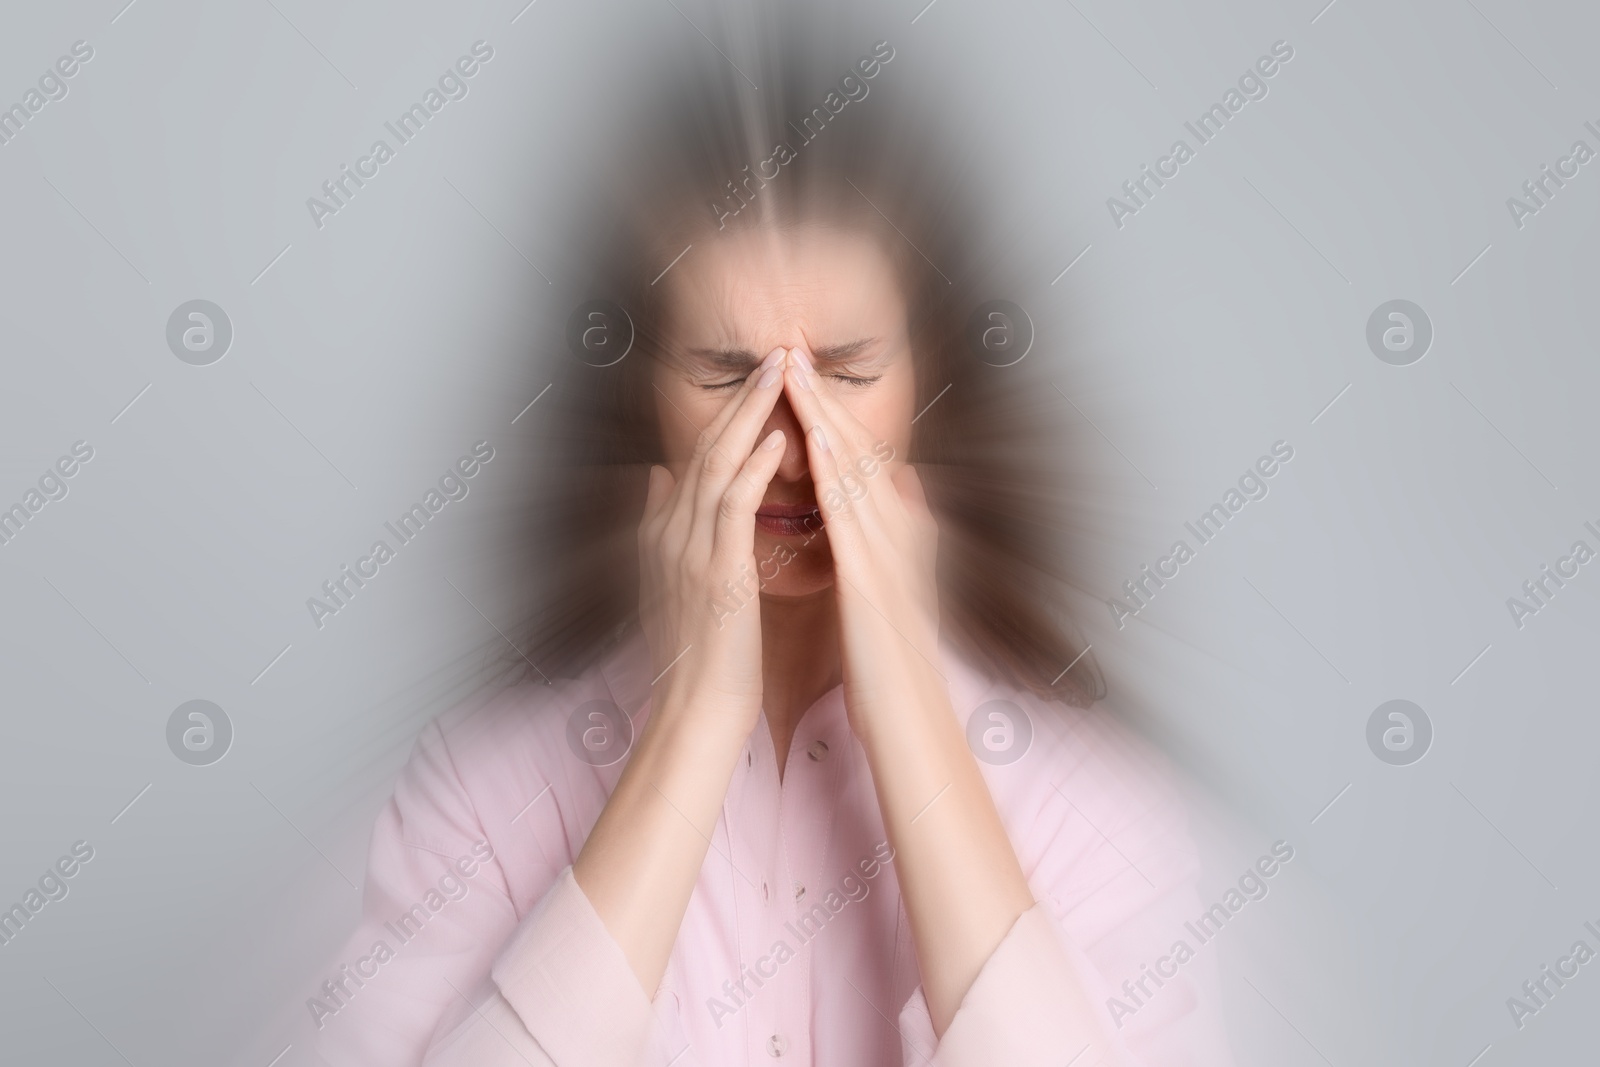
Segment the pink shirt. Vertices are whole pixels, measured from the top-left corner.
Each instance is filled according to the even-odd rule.
[[[333,1065],[520,1067],[722,1067],[746,1064],[1064,1067],[1087,1038],[1063,1032],[1056,1005],[1078,983],[1104,1025],[1078,1066],[1227,1064],[1212,958],[1204,950],[1180,966],[1168,953],[1203,907],[1193,886],[1200,867],[1164,763],[1099,710],[1066,709],[992,680],[944,645],[943,670],[961,722],[987,701],[1005,700],[1025,710],[1034,735],[1024,756],[1007,764],[979,763],[1036,900],[987,961],[942,1039],[935,1038],[866,756],[849,730],[840,687],[824,695],[798,723],[781,785],[765,721],[753,732],[734,775],[661,986],[651,1001],[572,876],[571,866],[626,763],[598,767],[577,757],[568,741],[568,722],[586,701],[612,701],[642,727],[649,711],[649,657],[637,630],[580,679],[517,686],[452,711],[424,729],[373,832],[360,926],[328,969],[330,978],[308,1006],[317,1021],[319,1051]]]

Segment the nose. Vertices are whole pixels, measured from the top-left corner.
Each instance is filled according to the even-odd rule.
[[[802,429],[786,395],[780,395],[763,426],[758,440],[763,440],[774,430],[781,430],[784,434],[784,453],[773,481],[800,482],[809,476],[809,463]]]

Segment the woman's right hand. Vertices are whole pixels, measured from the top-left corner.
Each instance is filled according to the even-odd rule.
[[[786,351],[778,347],[756,368],[701,433],[681,477],[676,479],[666,467],[652,466],[639,540],[641,559],[641,619],[652,655],[653,708],[674,711],[690,709],[736,731],[741,739],[753,729],[762,705],[762,670],[759,587],[754,550],[754,516],[784,455],[784,434],[776,429],[758,443],[756,438],[781,394]]]
[[[653,662],[651,714],[613,791],[573,865],[574,878],[627,958],[645,993],[653,998],[666,968],[740,752],[760,715],[762,694],[760,613],[754,555],[754,515],[783,456],[783,435],[776,430],[758,445],[755,440],[780,394],[785,351],[779,348],[752,373],[700,434],[694,453],[677,480],[667,469],[653,466],[639,538],[641,558],[641,616]]]

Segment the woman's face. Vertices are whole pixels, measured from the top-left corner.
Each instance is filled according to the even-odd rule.
[[[883,479],[907,459],[915,395],[906,304],[891,263],[872,240],[837,229],[817,226],[783,230],[762,227],[697,243],[658,283],[667,287],[663,353],[653,369],[656,402],[667,464],[681,481],[701,429],[710,424],[752,369],[777,347],[800,347],[810,356],[827,387],[880,444],[877,454],[893,458],[872,476]],[[764,596],[795,597],[814,593],[833,584],[833,567],[826,534],[806,512],[817,504],[802,433],[786,396],[779,397],[756,441],[778,428],[785,434],[784,455],[755,520],[755,558]]]

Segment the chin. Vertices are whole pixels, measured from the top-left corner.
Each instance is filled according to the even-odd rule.
[[[834,586],[834,580],[831,572],[814,580],[809,580],[794,576],[781,575],[775,580],[764,584],[761,590],[761,596],[768,599],[783,600],[800,600],[828,591]]]
[[[799,538],[765,536],[758,531],[754,547],[759,572],[762,576],[761,596],[781,599],[804,598],[832,588],[834,583],[833,561],[824,536],[816,536],[808,546]]]

